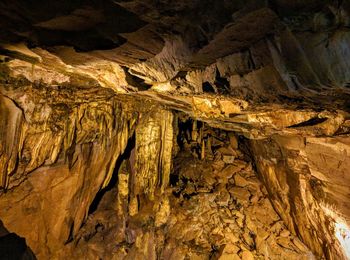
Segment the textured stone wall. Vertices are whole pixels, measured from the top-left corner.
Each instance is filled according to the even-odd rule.
[[[123,106],[117,102],[112,102],[101,104],[86,104],[79,106],[56,123],[68,126],[57,131],[48,128],[45,122],[32,124],[27,122],[23,123],[16,118],[23,118],[22,111],[14,105],[12,101],[6,101],[7,109],[2,109],[2,115],[9,120],[11,128],[3,132],[6,137],[17,131],[20,138],[10,138],[1,140],[20,140],[20,144],[12,143],[2,154],[2,158],[7,159],[3,165],[4,172],[2,176],[5,183],[0,202],[1,206],[0,217],[8,229],[26,238],[29,245],[40,258],[44,258],[59,249],[62,245],[73,237],[87,216],[89,208],[97,192],[107,185],[113,173],[116,160],[126,147],[129,138],[134,131],[137,114],[130,114],[123,110]],[[20,217],[24,221],[19,221]]]
[[[275,136],[269,139],[258,141],[251,141],[252,153],[254,157],[259,175],[264,182],[270,195],[274,207],[293,233],[297,234],[320,258],[323,254],[328,258],[337,259],[343,257],[343,250],[335,236],[335,219],[324,210],[325,205],[331,205],[332,210],[341,217],[345,216],[345,221],[348,221],[348,195],[349,186],[346,165],[349,158],[347,153],[348,147],[347,143],[348,138],[314,138]]]

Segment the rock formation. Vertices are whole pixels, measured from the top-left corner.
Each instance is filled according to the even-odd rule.
[[[0,218],[9,233],[26,239],[26,244],[20,239],[21,252],[32,258],[47,259],[350,259],[350,73],[350,5],[348,1],[315,0],[293,1],[278,0],[220,1],[195,0],[179,1],[132,0],[74,1],[43,1],[5,0],[0,3]]]

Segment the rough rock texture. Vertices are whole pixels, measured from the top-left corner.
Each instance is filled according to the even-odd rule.
[[[311,257],[333,259],[350,259],[349,162],[350,146],[350,65],[349,2],[324,0],[288,1],[284,0],[214,1],[203,0],[177,1],[132,0],[128,1],[44,1],[4,0],[0,5],[0,218],[9,230],[24,238],[39,259],[79,257],[117,259],[124,257],[150,259],[175,257],[251,259],[255,257],[286,258]],[[277,225],[254,219],[260,200],[264,208],[276,217]],[[212,218],[199,216],[207,209],[216,211]],[[269,235],[256,233],[255,226],[262,227]],[[229,245],[226,236],[238,238]],[[227,148],[226,135],[230,137],[231,149]],[[252,166],[249,170],[242,170],[239,165]],[[213,230],[206,230],[206,225],[213,226]],[[222,221],[228,217],[232,223]],[[242,207],[237,209],[237,199]]]
[[[242,159],[243,155],[240,151],[232,147],[226,134],[221,133],[219,138],[224,138],[225,142],[213,149],[214,156],[207,156],[201,160],[197,151],[190,149],[194,147],[203,149],[196,139],[191,141],[184,138],[184,143],[174,160],[176,167],[171,177],[173,185],[163,193],[159,189],[157,193],[152,199],[140,200],[139,211],[135,213],[125,206],[125,202],[131,195],[132,186],[125,186],[125,182],[133,181],[129,166],[133,156],[126,157],[118,173],[118,181],[103,196],[96,210],[90,215],[70,247],[68,251],[63,252],[59,257],[66,258],[72,254],[75,258],[84,259],[98,258],[103,259],[235,259],[313,259],[313,254],[300,240],[289,232],[279,216],[275,212],[269,200],[265,189],[257,178],[251,164]],[[213,136],[207,136],[205,143],[219,136],[212,132]],[[226,156],[233,158],[228,164],[224,162]]]
[[[135,186],[134,195],[139,197],[143,193],[151,198],[152,198],[158,189],[162,192],[166,189],[169,183],[169,179],[172,162],[173,132],[173,115],[170,111],[162,110],[155,108],[148,117],[141,118],[135,132],[136,143],[135,148],[135,152],[134,179]]]
[[[13,168],[7,167],[3,179],[7,180],[6,193],[1,194],[1,218],[9,229],[20,234],[27,234],[26,239],[38,257],[47,255],[61,246],[62,242],[68,241],[71,234],[79,229],[87,214],[88,209],[98,190],[107,185],[112,175],[115,161],[125,148],[137,117],[125,111],[120,103],[112,101],[108,104],[83,104],[61,117],[55,123],[63,127],[54,131],[48,129],[44,122],[40,122],[40,118],[30,128],[25,125],[14,125],[14,129],[19,132],[21,142],[9,148],[17,157],[14,158],[16,172],[15,176],[6,176],[13,174]],[[96,126],[95,132],[87,132],[88,125]],[[27,220],[21,223],[17,222],[18,216],[22,216]],[[50,117],[55,113],[45,115],[39,111],[39,115]],[[11,165],[5,159],[5,164]],[[21,123],[20,119],[15,123]]]
[[[339,216],[349,216],[348,209],[349,211],[349,193],[347,177],[349,159],[348,150],[348,146],[345,142],[349,139],[340,137],[330,139],[326,138],[280,137],[282,136],[275,136],[267,141],[253,141],[252,147],[258,170],[269,192],[276,209],[291,231],[298,232],[306,243],[321,255],[324,249],[329,257],[334,256],[341,258],[337,253],[336,241],[329,243],[333,246],[325,248],[319,245],[327,244],[326,240],[331,241],[336,239],[333,233],[335,231],[329,229],[327,218],[327,212],[322,208],[331,205]]]

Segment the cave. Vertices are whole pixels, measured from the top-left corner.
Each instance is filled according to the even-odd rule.
[[[0,7],[0,260],[34,259],[169,260],[209,260],[310,259],[345,260],[350,258],[350,2],[346,0],[219,0],[215,1],[199,0],[160,1],[152,0],[35,0],[2,0]]]

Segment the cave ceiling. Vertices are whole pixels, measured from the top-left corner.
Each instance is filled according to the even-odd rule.
[[[131,96],[136,95],[162,102],[168,106],[200,118],[214,125],[222,124],[226,129],[239,130],[254,138],[282,131],[286,133],[300,133],[314,135],[331,135],[338,131],[347,131],[348,123],[344,122],[349,110],[348,35],[349,18],[347,1],[277,1],[158,1],[2,1],[0,15],[2,72],[9,71],[9,79],[2,78],[2,83],[15,77],[21,86],[31,83],[46,85],[64,85],[75,91],[76,86],[103,88],[108,95],[125,94]],[[317,127],[304,127],[298,124],[311,120],[308,125]],[[334,65],[337,59],[343,60]]]

